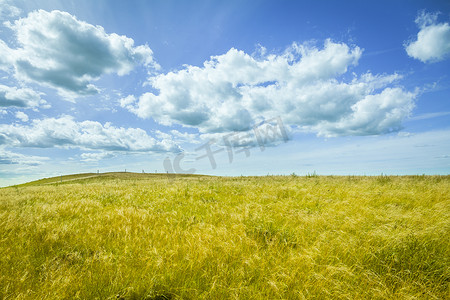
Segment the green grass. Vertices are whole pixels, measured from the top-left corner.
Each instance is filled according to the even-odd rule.
[[[0,189],[0,298],[7,299],[333,299],[450,299],[450,176],[384,176],[372,177],[278,176],[229,178],[198,176],[168,178],[161,174],[106,173],[72,175],[68,177],[48,179],[27,184]]]

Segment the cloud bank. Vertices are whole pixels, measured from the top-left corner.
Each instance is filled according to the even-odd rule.
[[[39,108],[37,107],[49,108],[50,106],[45,100],[41,99],[41,94],[34,91],[34,90],[27,88],[22,88],[10,87],[0,84],[0,107],[7,107],[30,108]]]
[[[0,148],[0,165],[22,165],[35,166],[43,164],[46,161],[50,159],[46,157],[34,156],[25,155],[8,151],[5,150]]]
[[[20,16],[21,11],[20,9],[13,5],[12,6],[13,1],[7,0],[0,0],[0,21],[8,19],[12,17],[17,17],[19,14]]]
[[[21,120],[23,122],[28,122],[29,118],[28,115],[23,112],[19,111],[18,110],[15,115],[17,119]]]
[[[146,45],[134,47],[134,41],[130,38],[113,33],[108,35],[102,26],[95,26],[79,20],[68,13],[56,10],[49,12],[42,10],[38,10],[29,13],[27,17],[19,19],[8,25],[15,32],[17,48],[11,48],[0,40],[0,67],[4,70],[12,68],[17,79],[46,85],[55,88],[63,94],[75,96],[95,94],[99,90],[91,83],[104,74],[113,73],[120,75],[128,74],[137,64],[142,64],[150,68],[158,68],[158,64],[154,63],[152,50]]]
[[[408,43],[405,45],[405,49],[408,55],[425,63],[441,61],[449,57],[450,53],[450,27],[449,23],[437,23],[437,14],[433,14],[422,11],[415,20],[420,29],[416,40]]]
[[[201,133],[219,133],[235,131],[247,131],[255,124],[265,119],[281,116],[285,124],[325,136],[358,135],[375,135],[399,130],[403,119],[409,116],[414,106],[415,93],[408,92],[393,83],[402,77],[398,75],[374,75],[367,73],[360,76],[353,75],[353,79],[343,80],[350,68],[357,65],[362,53],[361,48],[326,40],[322,49],[305,44],[301,45],[294,43],[283,54],[277,55],[272,54],[256,57],[233,48],[223,55],[214,56],[201,67],[187,65],[184,69],[150,78],[150,83],[155,92],[145,93],[137,99],[133,96],[122,99],[121,106],[142,118],[152,118],[165,125],[177,124],[198,128]]]
[[[71,116],[63,116],[59,118],[50,118],[39,120],[33,120],[31,125],[5,124],[0,124],[0,146],[15,147],[33,147],[40,148],[63,147],[72,147],[91,150],[120,151],[151,152],[179,152],[180,148],[171,140],[157,140],[146,133],[143,129],[137,128],[130,128],[116,127],[108,123],[102,124],[95,121],[91,121],[75,122]]]
[[[114,154],[109,152],[104,152],[105,151],[101,152],[87,153],[82,153],[81,156],[81,161],[86,162],[96,162],[103,159],[107,158],[111,158],[114,157]]]

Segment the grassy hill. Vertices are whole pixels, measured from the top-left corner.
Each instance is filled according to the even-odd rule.
[[[15,187],[20,187],[40,185],[50,184],[71,183],[90,183],[103,181],[118,180],[141,180],[157,178],[195,178],[204,176],[205,175],[185,174],[175,174],[153,173],[145,173],[123,172],[108,172],[106,173],[82,173],[78,174],[64,175],[32,181],[24,184],[15,185]]]
[[[21,185],[0,189],[0,299],[284,299],[450,299],[450,176],[357,177],[315,176],[216,177],[192,175],[169,177],[164,174],[110,173],[86,173],[44,179]]]

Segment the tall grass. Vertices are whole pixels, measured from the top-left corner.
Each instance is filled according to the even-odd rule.
[[[309,299],[367,299],[450,299],[450,176],[377,177],[272,176],[228,178],[192,177],[169,179],[162,177],[127,177],[125,181],[117,177],[96,177],[54,184],[33,185],[0,189],[0,298],[5,299]]]

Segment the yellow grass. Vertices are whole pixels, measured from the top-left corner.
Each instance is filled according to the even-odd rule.
[[[0,298],[9,299],[369,299],[450,299],[450,176],[368,177],[277,176],[228,178],[212,177],[177,177],[173,181],[164,176],[128,174],[86,175],[58,183],[58,177],[23,186],[0,189]]]

